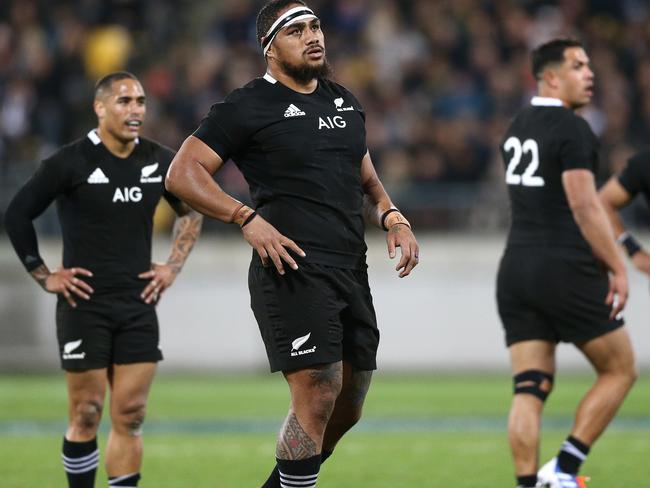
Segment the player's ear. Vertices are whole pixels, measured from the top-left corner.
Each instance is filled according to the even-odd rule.
[[[106,108],[104,104],[101,100],[96,99],[93,104],[93,107],[95,112],[98,119],[101,119],[105,117],[106,112]]]
[[[552,88],[557,88],[559,84],[558,74],[556,69],[552,67],[547,67],[542,74],[542,81],[548,86]]]

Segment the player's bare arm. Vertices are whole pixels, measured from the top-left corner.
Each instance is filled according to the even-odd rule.
[[[401,251],[401,258],[396,267],[400,278],[407,276],[418,263],[419,259],[419,247],[408,222],[392,203],[375,170],[368,151],[361,162],[361,177],[364,194],[364,214],[367,220],[380,228],[387,230],[387,242],[388,252],[391,259],[395,258],[397,246]]]
[[[280,233],[253,210],[224,192],[211,176],[223,165],[222,159],[208,146],[198,138],[191,136],[186,139],[173,160],[165,182],[167,189],[189,204],[193,208],[205,215],[229,223],[237,223],[242,229],[242,233],[247,242],[257,251],[264,264],[269,265],[271,260],[280,274],[285,274],[283,262],[297,270],[297,264],[288,252],[290,250],[303,257],[305,253],[290,239]]]
[[[634,266],[640,271],[646,274],[650,275],[650,255],[626,230],[619,214],[619,210],[629,204],[633,197],[621,184],[617,177],[612,177],[601,189],[599,193],[601,202],[609,218],[615,233],[617,242],[623,246]]]
[[[92,276],[92,273],[87,269],[78,267],[66,269],[62,268],[57,269],[52,273],[45,264],[41,264],[29,273],[43,289],[48,292],[63,295],[68,303],[73,307],[77,306],[74,296],[89,300],[91,295],[94,291],[91,286],[76,275]]]
[[[163,292],[171,286],[176,277],[180,272],[187,258],[200,234],[203,218],[201,214],[191,209],[187,204],[180,202],[172,205],[177,215],[174,223],[172,247],[167,263],[152,263],[152,269],[139,275],[143,279],[150,279],[141,296],[146,303],[157,302],[161,297]]]
[[[585,238],[598,258],[603,261],[611,273],[610,280],[610,291],[605,302],[613,305],[611,317],[616,316],[625,306],[628,295],[628,286],[626,269],[621,255],[614,239],[614,234],[606,213],[601,204],[597,194],[594,175],[591,171],[582,169],[574,169],[563,172],[562,177],[563,186],[571,209],[576,222]]]

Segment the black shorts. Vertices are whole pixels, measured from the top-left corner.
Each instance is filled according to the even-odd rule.
[[[342,269],[323,265],[302,263],[296,272],[287,266],[285,276],[279,275],[274,267],[263,267],[254,259],[249,269],[249,288],[251,296],[251,306],[257,320],[266,349],[271,371],[287,371],[301,369],[318,364],[331,363],[345,360],[361,370],[376,370],[376,356],[379,340],[379,333],[366,270]]]
[[[517,247],[507,249],[501,260],[497,280],[497,300],[499,313],[505,330],[506,345],[528,340],[543,340],[558,342],[582,343],[605,334],[623,325],[622,316],[610,320],[611,307],[605,304],[609,288],[608,274],[594,256],[578,249],[556,248]]]
[[[58,298],[56,314],[57,335],[62,368],[66,370],[82,370],[108,367],[112,364],[128,364],[144,362],[156,362],[162,359],[162,354],[159,348],[159,331],[155,305],[145,303],[139,296],[141,289],[120,292],[93,295],[89,301],[77,298],[77,308],[72,308],[62,296]]]

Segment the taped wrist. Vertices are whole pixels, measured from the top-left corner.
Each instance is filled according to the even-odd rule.
[[[399,224],[403,224],[411,228],[411,226],[407,219],[405,218],[397,208],[391,208],[383,213],[380,220],[381,226],[386,232],[395,225]]]
[[[627,232],[624,232],[618,237],[617,242],[624,247],[629,257],[634,256],[637,252],[641,251],[642,248],[638,241],[631,235]]]
[[[532,394],[544,402],[550,393],[553,387],[554,375],[540,370],[531,369],[521,372],[513,377],[514,385],[514,394]]]
[[[242,227],[251,221],[254,216],[256,215],[256,211],[251,208],[247,206],[242,204],[240,208],[233,213],[233,217],[231,222],[235,223],[241,227]]]

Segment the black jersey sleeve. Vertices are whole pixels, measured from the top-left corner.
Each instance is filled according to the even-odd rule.
[[[561,166],[563,171],[573,169],[588,169],[594,172],[597,168],[598,148],[598,142],[596,137],[591,130],[587,122],[579,116],[567,111],[565,113],[557,127],[557,133],[560,139],[559,156]]]
[[[245,122],[246,118],[245,110],[240,97],[230,95],[225,101],[212,105],[208,114],[202,121],[200,125],[193,135],[201,140],[217,153],[224,163],[231,157],[236,154],[248,138],[250,130]]]
[[[162,170],[162,174],[166,175],[173,159],[176,154],[176,152],[169,148],[165,146],[160,146],[158,153],[158,157],[161,162],[163,166]],[[163,198],[169,203],[172,208],[176,208],[181,201],[181,200],[172,193],[167,190],[164,185],[164,177],[163,180]]]
[[[630,158],[625,168],[618,177],[619,182],[632,197],[636,196],[638,193],[650,190],[648,183],[649,178],[646,176],[650,170],[650,151],[644,151]]]
[[[10,202],[5,214],[5,228],[8,236],[19,258],[27,270],[31,271],[44,263],[40,255],[35,229],[32,221],[42,214],[45,210],[59,194],[65,191],[69,178],[70,171],[65,167],[65,159],[56,155],[43,161],[35,173],[17,193]]]

